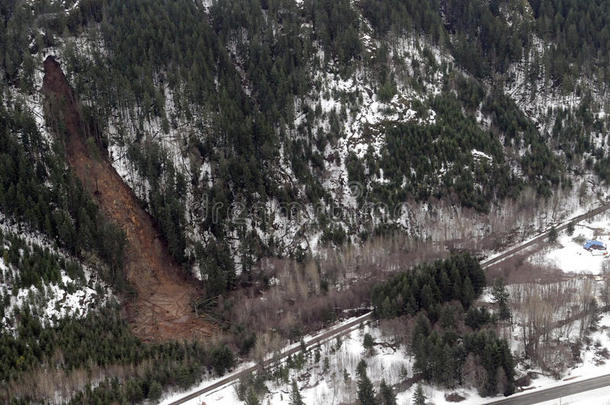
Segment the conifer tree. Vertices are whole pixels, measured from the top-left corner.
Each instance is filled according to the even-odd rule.
[[[500,278],[501,279],[497,279],[492,290],[494,302],[498,305],[499,311],[498,315],[500,320],[506,320],[510,319],[511,315],[510,309],[508,305],[509,294],[504,283],[504,280]]]
[[[426,403],[426,398],[423,392],[421,385],[418,385],[414,394],[413,399],[413,404],[416,405],[425,405]]]
[[[368,377],[366,371],[367,366],[365,361],[361,360],[358,365],[357,370],[358,380],[357,384],[358,388],[358,398],[360,405],[378,405],[375,397],[375,391],[372,383]]]
[[[292,382],[292,390],[290,398],[290,405],[304,405],[304,403],[298,387],[297,383],[295,379],[293,379]]]
[[[380,387],[380,392],[382,403],[382,405],[397,405],[396,396],[396,395],[393,391],[392,387],[386,384],[386,383],[384,378],[381,382]]]
[[[248,389],[247,395],[245,401],[246,405],[259,405],[261,404],[256,393],[254,389],[250,388],[251,389]]]
[[[367,332],[364,336],[363,342],[363,346],[366,350],[370,352],[373,348],[375,343],[373,337],[368,333]]]

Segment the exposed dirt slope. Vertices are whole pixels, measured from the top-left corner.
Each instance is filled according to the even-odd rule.
[[[96,199],[104,214],[124,230],[128,241],[126,267],[128,281],[133,285],[138,297],[127,305],[128,318],[136,335],[146,340],[160,340],[202,338],[211,334],[214,328],[192,312],[190,302],[196,297],[198,290],[193,280],[187,280],[180,268],[172,259],[151,218],[140,205],[132,190],[126,185],[103,154],[86,141],[86,127],[81,116],[79,104],[58,63],[50,56],[44,62],[43,92],[49,105],[53,105],[53,119],[62,121],[65,126],[64,140],[69,164],[87,189]]]

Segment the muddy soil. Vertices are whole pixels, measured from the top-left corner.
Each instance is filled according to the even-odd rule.
[[[214,331],[214,327],[192,311],[191,303],[200,293],[196,281],[184,275],[184,271],[173,261],[151,217],[140,205],[134,193],[124,182],[100,150],[92,150],[92,143],[86,141],[86,126],[82,118],[79,102],[55,58],[49,57],[44,61],[44,78],[42,91],[46,98],[47,106],[52,105],[53,119],[63,121],[66,134],[55,134],[63,137],[68,163],[86,188],[96,200],[103,213],[125,232],[128,243],[125,267],[128,279],[138,295],[132,300],[126,300],[127,317],[135,334],[144,340],[153,341],[200,339],[210,336]]]

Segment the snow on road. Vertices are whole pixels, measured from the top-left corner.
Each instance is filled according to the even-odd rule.
[[[539,403],[539,405],[610,405],[610,387],[601,388],[556,399]]]

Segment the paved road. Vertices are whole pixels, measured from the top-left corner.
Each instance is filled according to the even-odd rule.
[[[485,268],[489,267],[515,254],[516,253],[542,241],[548,237],[550,230],[545,232],[523,244],[518,245],[508,250],[503,253],[488,260],[483,261],[481,265]],[[609,209],[610,208],[610,204],[605,204],[597,208],[575,217],[561,225],[555,228],[557,232],[566,229],[570,223],[577,223],[581,221],[595,216]]]
[[[599,378],[606,378],[604,384],[594,381],[593,385],[587,386],[595,379],[563,385],[558,387],[529,394],[525,394],[493,402],[495,404],[525,405],[556,398],[572,393],[576,393],[603,387],[610,384],[610,375]],[[256,371],[259,366],[253,366],[228,375],[214,383],[166,405],[179,405],[198,397],[212,392],[219,388],[237,381],[241,377]],[[372,311],[350,322],[322,333],[305,342],[307,348],[346,334],[358,327],[360,324],[368,322],[373,319]],[[549,230],[525,243],[511,248],[499,255],[481,262],[482,269],[487,268],[543,240],[548,236]],[[599,207],[579,216],[573,218],[561,226],[555,227],[558,232],[566,228],[570,222],[576,223],[594,216],[609,209],[610,204],[605,204]],[[301,346],[297,346],[285,351],[277,358],[266,360],[263,365],[267,366],[301,350]],[[564,387],[573,387],[574,392],[563,393],[560,389]],[[526,402],[531,395],[533,402]],[[545,399],[545,395],[551,396]],[[602,384],[597,386],[594,384]],[[558,390],[556,394],[554,390]]]
[[[552,400],[579,393],[609,386],[610,384],[610,374],[585,380],[566,384],[530,393],[521,394],[503,399],[490,402],[487,404],[500,405],[530,405]]]
[[[308,348],[346,334],[357,328],[362,324],[369,322],[373,319],[372,312],[369,312],[345,324],[336,327],[320,334],[304,342]],[[241,377],[249,374],[257,370],[260,366],[256,365],[244,369],[234,373],[230,374],[214,383],[166,405],[177,405],[182,404],[190,400],[211,392],[221,387],[232,383],[236,381]],[[295,345],[295,347],[283,351],[279,357],[269,359],[264,362],[264,366],[271,365],[279,360],[302,351],[301,345]]]

